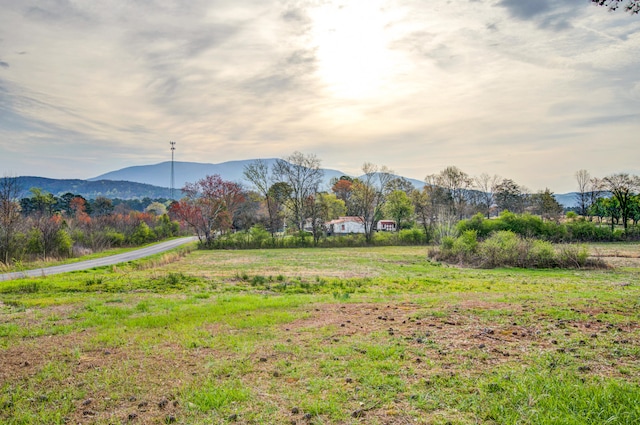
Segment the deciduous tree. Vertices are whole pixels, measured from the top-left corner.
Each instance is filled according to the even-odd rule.
[[[473,179],[475,188],[479,191],[479,195],[480,203],[484,209],[486,217],[490,219],[491,208],[495,201],[495,194],[496,188],[500,182],[501,178],[497,175],[492,176],[486,173],[484,173]]]
[[[271,189],[273,182],[272,174],[269,166],[266,161],[259,159],[249,164],[245,165],[243,172],[245,179],[251,183],[255,189],[264,199],[268,219],[267,228],[273,239],[280,226],[279,208],[277,200],[273,196],[273,192]]]
[[[210,175],[193,183],[188,183],[182,190],[185,195],[183,199],[176,203],[172,204],[172,214],[192,227],[202,243],[209,244],[213,241],[217,232],[225,231],[231,227],[233,210],[237,207],[237,197],[241,190],[237,184],[223,180],[219,175]]]
[[[624,229],[627,230],[628,219],[630,215],[631,200],[640,188],[640,179],[638,176],[630,175],[626,173],[621,173],[608,176],[603,179],[606,188],[618,202]]]
[[[18,200],[21,190],[17,178],[13,177],[3,176],[0,180],[0,259],[4,264],[8,264],[11,258],[13,252],[12,248],[15,232],[20,219],[20,207]]]
[[[436,175],[435,184],[441,187],[445,192],[450,201],[451,211],[452,214],[459,219],[463,218],[465,205],[468,199],[469,191],[471,189],[473,181],[469,176],[469,175],[455,166],[449,166]]]
[[[408,195],[402,190],[395,190],[388,194],[385,205],[385,212],[387,217],[391,217],[396,223],[397,229],[401,229],[404,223],[409,221],[414,212],[414,207]]]
[[[352,191],[355,204],[357,207],[358,214],[363,220],[365,231],[365,237],[368,243],[372,241],[376,220],[382,215],[382,211],[385,201],[385,190],[392,177],[392,171],[385,166],[379,167],[373,164],[367,162],[362,165],[363,175],[359,178],[354,180]]]
[[[291,155],[283,159],[277,159],[273,168],[273,172],[275,180],[288,184],[291,190],[289,202],[286,204],[290,211],[291,215],[292,221],[299,231],[303,230],[306,217],[305,207],[309,197],[314,197],[318,190],[325,172],[320,167],[320,160],[313,154],[305,155],[296,151]]]

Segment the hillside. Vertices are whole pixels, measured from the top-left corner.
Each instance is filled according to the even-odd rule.
[[[180,189],[187,183],[196,181],[208,175],[218,174],[225,180],[246,184],[243,174],[244,167],[256,160],[240,160],[238,161],[230,161],[216,164],[208,163],[182,162],[174,162],[175,188]],[[122,180],[166,187],[170,186],[171,177],[171,161],[151,165],[133,166],[114,171],[89,179],[90,181],[101,180]],[[339,177],[346,174],[338,170],[323,169],[325,188],[328,188],[329,181],[334,177]],[[271,158],[263,160],[271,167],[276,160]]]
[[[86,180],[61,180],[38,177],[20,177],[22,186],[25,191],[32,187],[39,187],[56,195],[68,192],[76,193],[89,198],[104,196],[111,198],[131,199],[152,198],[170,198],[171,162],[167,161],[158,164],[134,166],[112,171]],[[179,191],[187,182],[194,182],[208,175],[219,174],[224,180],[238,182],[248,187],[252,186],[244,179],[243,172],[245,166],[256,160],[246,160],[230,161],[216,164],[210,163],[180,162],[174,162],[174,167],[176,196],[179,196]],[[567,193],[554,195],[558,202],[567,208],[576,207],[576,193]],[[324,181],[321,190],[329,190],[331,178],[338,178],[347,173],[332,169],[324,169]],[[417,188],[424,187],[424,182],[416,179],[407,179]],[[276,159],[263,159],[271,168]]]
[[[225,180],[237,182],[248,185],[248,182],[244,179],[243,172],[245,166],[256,161],[256,159],[246,160],[230,161],[216,164],[208,163],[182,162],[174,162],[175,188],[180,189],[186,182],[194,182],[208,175],[218,174]],[[128,167],[118,170],[112,171],[90,179],[90,181],[101,180],[123,180],[149,184],[157,186],[170,186],[171,161],[156,164]],[[320,190],[328,190],[330,180],[348,174],[339,170],[323,168],[324,174],[324,186]],[[414,179],[407,179],[417,188],[424,186],[424,182]],[[276,159],[263,159],[271,168]]]
[[[68,192],[80,195],[88,199],[95,199],[96,197],[103,196],[109,198],[131,199],[152,198],[170,198],[170,191],[168,188],[127,181],[121,181],[103,180],[91,181],[75,179],[54,179],[39,177],[27,176],[17,177],[19,186],[22,190],[22,196],[29,196],[28,190],[34,187],[39,188],[56,196],[60,196]]]

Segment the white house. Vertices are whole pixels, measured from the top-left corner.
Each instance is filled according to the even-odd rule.
[[[356,233],[365,234],[365,228],[363,220],[361,217],[351,216],[341,217],[330,221],[325,224],[327,231],[328,235],[335,235],[358,234]]]

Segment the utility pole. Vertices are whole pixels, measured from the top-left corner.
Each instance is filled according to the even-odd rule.
[[[174,195],[175,182],[174,167],[174,154],[176,142],[172,141],[170,141],[171,151],[171,175],[170,188],[170,192],[171,200],[173,201],[175,200]]]

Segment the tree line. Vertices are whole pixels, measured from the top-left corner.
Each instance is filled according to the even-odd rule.
[[[426,242],[455,234],[457,223],[478,214],[487,218],[495,217],[502,211],[537,216],[543,222],[559,222],[564,216],[565,211],[548,188],[533,193],[511,179],[485,174],[471,176],[455,166],[449,166],[437,173],[427,175],[423,188],[416,188],[409,180],[397,176],[387,167],[364,162],[359,177],[342,176],[331,181],[330,188],[322,188],[323,172],[320,159],[314,155],[296,152],[269,165],[264,160],[257,160],[244,167],[243,174],[248,186],[223,180],[219,175],[208,176],[183,188],[184,197],[171,205],[169,212],[172,217],[191,226],[204,246],[218,246],[215,242],[238,232],[253,229],[254,234],[267,234],[273,243],[282,235],[297,235],[302,239],[309,237],[315,245],[327,237],[326,222],[342,216],[358,217],[363,226],[364,243],[371,244],[376,236],[376,223],[383,218],[395,221],[398,230],[420,230],[421,237],[412,239]],[[608,219],[613,233],[615,226],[622,226],[622,232],[628,234],[629,222],[636,229],[640,215],[639,178],[622,173],[594,179],[584,169],[575,174],[578,185],[576,214],[589,223],[596,217],[598,225]]]
[[[485,217],[484,228],[500,227],[500,220],[505,223],[503,212],[534,218],[543,224],[527,227],[539,237],[549,240],[605,240],[637,237],[640,217],[640,178],[622,172],[601,178],[593,177],[584,169],[576,173],[576,206],[565,219],[565,211],[548,188],[534,193],[511,179],[487,174],[472,176],[452,165],[426,177],[424,186],[419,188],[387,167],[364,162],[359,177],[342,176],[331,180],[329,187],[323,187],[324,177],[320,159],[316,155],[296,152],[270,165],[266,161],[257,160],[245,166],[242,172],[247,184],[227,181],[215,174],[185,185],[182,199],[175,201],[165,199],[121,200],[102,197],[89,200],[69,192],[59,197],[33,187],[25,197],[15,178],[0,178],[0,262],[7,264],[25,259],[78,255],[117,246],[141,244],[180,233],[182,229],[190,228],[199,238],[202,246],[215,247],[241,237],[270,242],[273,246],[289,237],[316,245],[328,241],[328,222],[339,217],[356,217],[362,225],[361,244],[393,243],[392,236],[377,231],[376,223],[383,219],[394,220],[399,241],[405,243],[427,243],[460,234],[466,221]]]
[[[61,196],[55,196],[38,188],[29,188],[29,195],[25,196],[17,178],[6,177],[0,178],[0,264],[9,265],[19,262],[37,259],[58,258],[83,255],[114,247],[129,245],[139,245],[179,234],[181,225],[176,221],[172,221],[167,213],[167,199],[124,200],[101,197],[92,200],[88,200],[78,194],[68,193]]]

